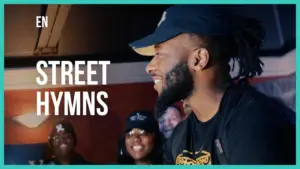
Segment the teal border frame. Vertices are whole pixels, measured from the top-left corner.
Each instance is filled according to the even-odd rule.
[[[182,0],[119,0],[3,0],[0,9],[0,20],[1,24],[0,26],[0,30],[2,37],[0,41],[0,50],[2,59],[0,61],[0,71],[1,76],[0,89],[1,92],[0,97],[0,110],[2,115],[0,118],[0,123],[3,127],[0,131],[0,143],[1,147],[0,156],[0,168],[6,169],[31,168],[38,168],[43,169],[49,167],[53,169],[58,168],[72,169],[77,168],[81,168],[84,166],[49,166],[50,165],[38,166],[26,165],[22,166],[16,165],[4,165],[4,79],[4,14],[4,5],[7,4],[296,4],[296,16],[298,16],[300,16],[300,12],[299,7],[297,4],[298,0],[250,0],[247,1],[245,0]],[[229,168],[246,169],[250,169],[254,168],[258,169],[262,167],[265,168],[279,169],[288,168],[300,168],[300,148],[299,144],[297,144],[297,165],[292,166],[284,165],[267,165],[256,166],[246,165],[238,165],[218,166],[200,166],[206,168]],[[108,165],[93,165],[91,166],[85,166],[84,168],[95,168],[118,169],[116,168],[124,169],[128,169],[141,168],[144,166]],[[195,167],[200,167],[198,166],[165,166],[145,166],[143,167],[151,168],[170,169],[174,167],[178,168]],[[300,143],[300,115],[296,115],[297,138],[297,142]],[[299,48],[299,18],[297,17],[296,22],[296,48]],[[296,56],[296,70],[298,71],[298,65],[300,61],[300,56]],[[299,110],[300,106],[300,100],[296,99],[296,110]],[[300,81],[300,76],[296,76],[296,83],[298,84]],[[298,88],[296,88],[296,97],[297,99],[300,95],[299,91],[298,93]],[[297,52],[296,55],[300,55]]]

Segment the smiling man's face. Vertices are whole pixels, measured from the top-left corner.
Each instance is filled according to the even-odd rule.
[[[167,139],[171,135],[174,129],[181,121],[182,120],[180,112],[176,108],[172,107],[169,107],[166,111],[166,112],[160,119],[159,117],[159,122],[160,130],[164,135]]]
[[[185,56],[187,51],[185,49],[181,44],[180,41],[183,37],[177,37],[161,44],[156,45],[155,48],[155,55],[152,59],[148,64],[146,68],[146,72],[151,75],[155,84],[154,85],[154,89],[159,93],[157,94],[161,94],[163,90],[167,88],[167,77],[168,73],[170,73],[175,66],[182,62],[184,57],[182,56]]]
[[[152,75],[154,82],[155,82],[154,87],[157,92],[158,92],[159,96],[156,103],[155,113],[159,116],[164,113],[166,109],[177,101],[182,100],[190,96],[194,88],[194,84],[193,77],[190,71],[188,64],[188,58],[193,52],[191,49],[186,47],[187,41],[187,35],[180,35],[174,38],[156,46],[155,51],[156,54],[147,66],[146,70],[148,74]]]

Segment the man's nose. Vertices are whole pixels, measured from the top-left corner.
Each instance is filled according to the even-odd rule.
[[[146,69],[146,73],[151,75],[155,74],[154,73],[157,68],[156,57],[154,56],[151,61],[147,64]]]
[[[167,119],[165,121],[165,125],[167,126],[171,124],[171,120]]]

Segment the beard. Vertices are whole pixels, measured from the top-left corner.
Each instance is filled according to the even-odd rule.
[[[161,94],[158,96],[155,107],[155,114],[157,118],[160,118],[165,112],[168,107],[172,105],[176,102],[184,99],[191,95],[192,92],[194,87],[193,82],[192,74],[190,72],[187,63],[187,61],[182,61],[176,65],[167,73],[166,78],[166,88],[163,89]]]
[[[163,131],[162,133],[164,134],[165,138],[169,138],[173,132],[174,129],[170,131]]]

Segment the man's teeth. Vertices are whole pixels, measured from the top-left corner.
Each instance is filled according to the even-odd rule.
[[[139,151],[144,147],[140,146],[133,146],[133,150],[135,151]]]
[[[154,83],[157,83],[161,81],[162,80],[154,80]]]

